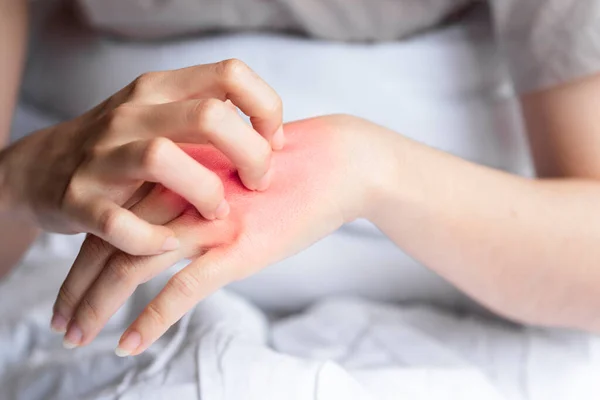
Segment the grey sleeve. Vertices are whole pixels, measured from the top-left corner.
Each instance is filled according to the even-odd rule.
[[[509,68],[517,90],[521,93],[545,89],[600,72],[600,0],[491,0],[498,39],[508,62]]]

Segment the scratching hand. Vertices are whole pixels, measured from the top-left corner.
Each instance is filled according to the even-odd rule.
[[[181,241],[181,249],[160,255],[136,257],[115,249],[97,237],[89,236],[62,287],[55,305],[55,315],[70,322],[65,337],[66,346],[78,346],[90,343],[109,319],[141,283],[148,281],[183,258],[191,259],[191,263],[171,278],[161,292],[149,304],[123,335],[117,353],[123,355],[135,355],[144,351],[186,312],[207,295],[230,282],[241,279],[301,250],[337,229],[343,224],[361,216],[368,198],[368,163],[374,164],[363,141],[369,137],[358,128],[367,123],[345,116],[329,116],[285,125],[286,150],[272,154],[273,183],[267,192],[249,191],[239,180],[233,164],[217,150],[209,146],[191,146],[184,148],[185,152],[219,177],[224,182],[225,196],[231,205],[231,213],[227,219],[210,221],[204,218],[182,198],[160,186],[131,209],[134,214],[152,223],[165,224]]]
[[[241,61],[229,60],[172,71],[154,72],[143,75],[101,104],[80,117],[34,133],[10,146],[0,152],[0,211],[22,212],[46,230],[64,233],[91,233],[129,254],[142,255],[156,254],[176,249],[179,243],[171,229],[140,218],[128,209],[147,194],[154,183],[159,183],[182,196],[206,219],[225,218],[230,208],[224,197],[223,184],[217,175],[191,158],[176,143],[211,144],[222,152],[235,167],[245,187],[254,190],[265,190],[269,184],[269,174],[272,149],[281,149],[284,144],[281,101],[276,93]],[[236,106],[251,118],[252,126],[248,125],[238,114]]]

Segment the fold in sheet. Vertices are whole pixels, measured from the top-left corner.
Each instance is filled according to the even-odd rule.
[[[600,397],[600,347],[596,338],[584,334],[524,327],[475,315],[422,305],[385,304],[353,298],[340,297],[323,300],[301,313],[270,322],[259,309],[236,294],[222,290],[200,303],[144,354],[138,357],[118,358],[112,353],[122,331],[167,280],[173,270],[140,287],[133,296],[119,311],[91,345],[73,351],[62,349],[60,336],[50,332],[48,325],[54,296],[71,262],[78,238],[50,236],[39,242],[15,272],[0,285],[0,382],[0,398],[24,400],[105,399],[200,399],[204,400],[275,399],[306,400],[429,399],[596,399]]]

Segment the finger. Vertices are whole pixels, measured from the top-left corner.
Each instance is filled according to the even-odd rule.
[[[243,182],[250,190],[265,190],[269,183],[267,175],[270,166],[271,148],[266,140],[243,121],[239,114],[223,101],[212,99],[203,99],[148,106],[123,106],[115,110],[112,116],[114,123],[109,127],[111,146],[125,144],[134,139],[147,139],[166,137],[177,143],[187,143],[212,144],[227,156],[236,167]]]
[[[132,142],[98,156],[87,166],[86,175],[110,182],[117,180],[141,180],[159,183],[184,198],[196,208],[205,219],[225,218],[229,212],[229,205],[225,199],[223,183],[217,175],[196,161],[173,142],[164,138],[156,138],[147,140]]]
[[[113,253],[114,247],[105,241],[93,235],[87,235],[71,268],[60,288],[56,299],[53,306],[53,313],[51,321],[51,329],[57,333],[65,333],[69,322],[75,309],[79,303],[82,296],[100,272],[108,256]]]
[[[172,71],[152,72],[142,75],[124,89],[118,96],[122,102],[129,102],[139,104],[159,104],[199,98],[214,98],[222,100],[230,100],[245,114],[249,116],[254,129],[272,144],[276,132],[280,132],[273,148],[277,150],[279,146],[283,146],[283,132],[282,128],[283,114],[282,101],[276,92],[262,79],[243,62],[235,59],[230,59],[218,63],[195,66]]]
[[[81,207],[75,208],[76,218],[86,229],[84,230],[104,240],[121,250],[133,255],[152,255],[174,250],[179,247],[179,242],[172,230],[166,227],[151,224],[138,217],[130,211],[125,209],[105,198],[85,201]]]
[[[69,348],[87,344],[91,342],[108,320],[131,295],[138,285],[151,279],[189,254],[197,254],[202,252],[204,248],[213,247],[215,240],[219,240],[219,229],[214,228],[229,226],[225,221],[208,222],[204,220],[198,220],[191,212],[173,221],[169,226],[187,227],[179,231],[183,243],[188,243],[179,250],[149,257],[135,257],[123,252],[115,252],[101,269],[97,277],[77,300],[79,300],[72,314],[72,318],[65,335],[65,345]]]
[[[133,256],[119,251],[112,254],[107,263],[101,270],[97,278],[83,294],[75,308],[64,337],[65,347],[72,348],[89,344],[97,335],[110,318],[125,302],[133,293],[138,285],[151,279],[167,268],[173,265],[183,257],[177,250],[156,256]]]
[[[110,257],[117,251],[115,247],[93,235],[88,235],[85,240],[74,263],[61,287],[53,308],[54,312],[50,327],[56,332],[64,333],[81,299],[99,275]],[[187,202],[174,193],[160,186],[156,186],[149,195],[136,204],[131,210],[136,215],[152,224],[166,224],[179,216],[187,206]]]
[[[174,220],[182,214],[184,210],[190,207],[189,202],[174,192],[161,185],[157,185],[148,196],[136,204],[131,210],[136,215],[152,224],[161,225],[166,225]]]
[[[156,186],[154,182],[146,182],[140,186],[134,193],[122,206],[127,209],[132,209],[138,202],[147,197]]]
[[[186,313],[205,297],[234,280],[241,263],[239,255],[222,248],[210,251],[173,276],[159,294],[149,304],[122,336],[116,351],[119,356],[136,355],[144,351]]]
[[[232,100],[227,99],[225,102],[226,105],[230,108],[237,113],[238,113],[239,109],[230,101]]]

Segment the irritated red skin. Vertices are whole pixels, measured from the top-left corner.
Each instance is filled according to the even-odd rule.
[[[273,153],[271,166],[273,173],[270,187],[264,192],[252,191],[243,186],[233,165],[223,154],[210,146],[185,146],[184,150],[199,162],[217,174],[223,181],[226,196],[231,208],[231,214],[224,220],[206,221],[192,206],[188,206],[183,215],[175,224],[186,229],[175,229],[183,244],[195,246],[198,253],[213,249],[224,249],[233,251],[250,263],[260,267],[299,250],[317,239],[319,234],[311,230],[311,224],[318,225],[325,218],[331,219],[330,190],[340,172],[341,167],[328,126],[319,119],[296,122],[285,126],[286,144],[284,150]],[[336,229],[336,226],[316,228],[326,234],[326,229]]]

